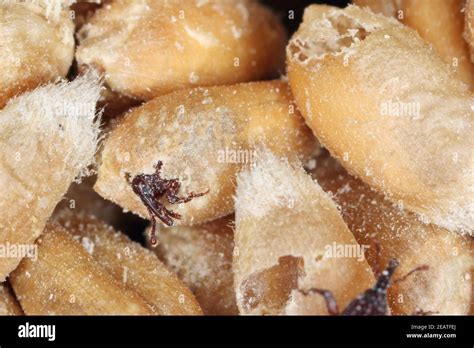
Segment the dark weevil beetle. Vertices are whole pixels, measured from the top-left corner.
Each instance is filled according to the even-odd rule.
[[[395,270],[399,265],[399,261],[396,259],[391,259],[386,269],[381,272],[374,287],[367,289],[364,293],[360,294],[357,298],[350,302],[344,310],[340,312],[336,301],[331,291],[328,290],[312,288],[308,290],[298,290],[305,295],[310,295],[317,294],[322,295],[325,300],[328,312],[331,315],[345,315],[349,316],[354,315],[367,316],[388,315],[387,296],[387,290],[391,284],[391,278]],[[394,281],[393,283],[397,283],[403,281],[414,272],[428,270],[428,265],[423,265],[414,269],[401,278]],[[428,314],[428,312],[419,311],[415,314]]]
[[[164,204],[159,201],[164,196],[170,204],[176,204],[189,202],[194,198],[202,196],[208,193],[209,191],[197,194],[191,192],[187,197],[179,197],[178,195],[181,185],[178,179],[165,179],[161,177],[160,172],[163,165],[162,161],[158,161],[155,167],[155,173],[151,174],[138,174],[130,181],[127,175],[127,179],[131,185],[134,192],[141,200],[149,212],[152,223],[152,229],[150,237],[150,241],[153,247],[157,244],[156,233],[156,218],[159,218],[166,226],[173,226],[174,222],[173,219],[180,219],[181,215],[166,208]]]

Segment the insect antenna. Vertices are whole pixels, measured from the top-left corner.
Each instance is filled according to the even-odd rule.
[[[421,271],[425,271],[429,269],[429,266],[425,264],[420,266],[419,266],[409,272],[400,278],[397,279],[393,281],[393,284],[399,283],[404,281],[410,276],[414,273],[417,272]]]

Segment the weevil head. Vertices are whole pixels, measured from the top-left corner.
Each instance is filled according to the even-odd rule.
[[[391,259],[388,265],[382,272],[379,276],[375,285],[374,290],[377,291],[386,291],[390,284],[393,274],[400,263],[397,259]]]

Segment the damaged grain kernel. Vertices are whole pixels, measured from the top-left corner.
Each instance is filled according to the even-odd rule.
[[[174,225],[174,219],[181,219],[181,215],[173,211],[169,210],[164,206],[164,202],[159,202],[165,198],[169,204],[181,204],[189,202],[195,198],[203,196],[209,192],[209,190],[199,193],[190,192],[187,196],[183,197],[178,196],[180,190],[181,184],[178,179],[168,179],[162,178],[160,173],[163,163],[159,160],[155,167],[155,173],[149,174],[139,174],[134,177],[130,183],[134,192],[141,200],[149,212],[152,225],[150,236],[150,242],[152,246],[157,246],[156,233],[156,219],[158,219],[164,224],[169,227]]]
[[[466,1],[461,0],[354,0],[354,3],[360,6],[366,6],[376,13],[381,13],[387,16],[395,17],[404,24],[416,30],[424,40],[432,44],[437,52],[445,62],[449,64],[451,68],[459,79],[474,89],[474,68],[470,61],[468,45],[463,37],[465,12],[470,11],[464,8]]]
[[[222,84],[230,84],[272,77],[283,69],[286,35],[283,27],[276,15],[256,1],[243,0],[179,1],[127,0],[117,0],[100,8],[78,33],[79,44],[76,55],[79,65],[93,66],[106,73],[106,84],[114,91],[137,99],[148,100],[175,90],[198,85],[204,86]]]
[[[418,214],[424,223],[433,223],[452,231],[472,235],[474,231],[474,191],[472,187],[474,152],[474,120],[472,116],[473,97],[467,86],[455,78],[443,60],[412,30],[391,19],[354,6],[343,9],[334,9],[303,23],[290,41],[288,48],[288,77],[296,102],[307,122],[323,145],[351,172],[379,191],[385,193],[394,202],[402,202],[406,208]]]
[[[267,151],[260,154],[256,166],[239,174],[237,181],[235,246],[240,252],[234,255],[234,283],[240,314],[328,314],[323,297],[305,296],[303,292],[313,288],[321,288],[331,290],[340,305],[344,306],[374,283],[374,276],[362,254],[360,259],[353,257],[342,257],[330,252],[333,245],[359,247],[354,237],[348,229],[330,197],[299,167],[279,158]]]
[[[378,14],[382,14],[389,17],[396,17],[401,6],[401,0],[353,0],[352,2],[356,5],[362,7],[366,7],[370,8],[373,12]]]
[[[370,245],[366,252],[367,260],[376,273],[393,258],[399,260],[400,264],[395,274],[395,279],[424,264],[430,269],[415,274],[404,281],[396,283],[388,289],[388,303],[392,313],[396,315],[410,315],[420,310],[445,315],[464,315],[469,313],[470,304],[474,300],[471,273],[474,268],[473,250],[470,239],[435,226],[421,223],[414,214],[400,208],[356,178],[348,174],[337,161],[325,152],[316,158],[316,167],[310,172],[325,191],[329,192],[339,206],[342,216],[359,243],[363,245]]]
[[[172,204],[162,200],[166,208],[182,216],[174,222],[185,225],[198,224],[228,215],[234,210],[232,196],[235,191],[235,176],[238,171],[256,161],[256,149],[264,145],[280,156],[306,158],[314,148],[315,140],[292,102],[292,97],[287,84],[281,81],[269,81],[205,88],[186,89],[156,98],[133,110],[123,118],[105,142],[97,181],[94,188],[103,197],[144,218],[148,217],[148,209],[134,192],[130,180],[137,175],[150,175],[156,171],[155,167],[160,160],[163,164],[160,174],[161,179],[176,179],[180,182],[179,196],[187,196],[193,192],[200,193],[209,192],[184,204]]]
[[[330,290],[314,288],[304,291],[300,291],[306,296],[311,296],[318,295],[324,298],[329,315],[362,316],[382,316],[389,315],[390,310],[387,304],[387,291],[395,281],[392,280],[393,275],[399,264],[398,259],[391,259],[385,269],[378,273],[376,282],[373,286],[362,293],[352,300],[345,308],[340,311],[337,301]],[[426,271],[429,266],[423,265],[410,272],[398,281],[404,280],[413,274],[420,271]]]

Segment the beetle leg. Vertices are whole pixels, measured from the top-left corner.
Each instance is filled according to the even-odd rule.
[[[200,193],[197,193],[197,194],[193,192],[189,193],[189,195],[185,197],[180,197],[173,195],[167,195],[168,201],[173,204],[184,203],[186,203],[190,201],[195,198],[203,196],[208,193],[209,193],[209,189],[204,192]]]
[[[150,211],[149,211],[152,223],[152,228],[150,234],[150,242],[152,247],[154,247],[157,245],[156,232],[156,220],[153,213]]]
[[[429,266],[425,264],[417,267],[406,274],[400,278],[397,279],[392,282],[392,284],[394,284],[405,281],[409,276],[416,272],[421,271],[425,271],[429,269]]]
[[[165,225],[169,226],[173,226],[174,223],[172,219],[174,212],[173,214],[169,214],[172,213],[163,206],[160,209],[158,217]]]
[[[181,215],[173,211],[169,210],[165,208],[164,207],[165,213],[165,214],[175,219],[181,219]]]
[[[148,197],[142,197],[142,200],[147,208],[151,216],[154,217],[152,216],[159,218],[164,224],[168,226],[172,226],[173,224],[173,220],[168,216],[174,216],[171,214],[169,214],[169,212],[159,201],[151,199]]]
[[[322,295],[326,303],[327,310],[330,315],[339,315],[339,309],[336,301],[331,291],[322,289],[312,288],[308,290],[299,290],[300,292],[306,296],[316,294]]]

